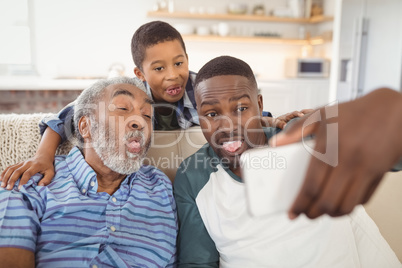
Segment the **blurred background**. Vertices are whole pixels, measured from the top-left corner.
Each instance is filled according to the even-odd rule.
[[[345,101],[364,94],[379,86],[388,86],[397,90],[401,89],[402,54],[402,0],[254,0],[250,1],[232,0],[219,1],[165,0],[0,0],[0,113],[57,112],[97,79],[118,75],[133,76],[133,64],[130,48],[131,36],[140,25],[153,20],[164,20],[178,29],[183,35],[189,56],[190,70],[197,72],[204,63],[216,56],[229,55],[240,58],[248,62],[254,71],[264,100],[264,109],[279,115],[292,110],[317,107],[335,101]]]

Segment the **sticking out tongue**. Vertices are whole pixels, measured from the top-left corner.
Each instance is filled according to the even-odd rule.
[[[167,89],[167,94],[172,95],[176,95],[180,92],[181,88],[180,87],[177,87],[173,88]]]
[[[239,139],[238,141],[234,141],[226,142],[223,143],[223,149],[227,151],[232,153],[238,150],[242,144],[242,143]]]

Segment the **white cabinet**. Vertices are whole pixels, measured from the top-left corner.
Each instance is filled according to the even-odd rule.
[[[290,87],[287,83],[281,82],[283,83],[268,83],[259,83],[260,94],[262,95],[263,99],[263,110],[270,112],[276,117],[292,110],[294,110],[296,100],[296,96],[294,96],[292,87]]]
[[[295,80],[287,80],[271,82],[261,81],[258,82],[260,93],[263,97],[264,111],[270,111],[275,117],[296,110],[300,110],[310,108],[316,108],[327,104],[328,98],[329,81],[326,79],[307,80],[297,79]]]

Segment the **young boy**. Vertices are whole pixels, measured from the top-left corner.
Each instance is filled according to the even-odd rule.
[[[239,158],[247,149],[267,144],[269,138],[280,130],[273,128],[263,128],[259,117],[263,108],[262,97],[258,93],[257,85],[251,69],[247,63],[235,58],[225,56],[213,59],[202,67],[198,73],[194,88],[201,128],[208,143],[194,154],[182,162],[177,172],[174,182],[174,194],[177,206],[179,222],[178,251],[179,267],[343,267],[400,267],[400,262],[362,206],[356,208],[352,214],[338,218],[322,217],[314,221],[301,216],[296,220],[291,221],[285,212],[265,217],[251,217],[247,208],[246,193],[242,180]]]
[[[198,116],[196,110],[196,104],[194,98],[193,85],[196,75],[194,72],[189,72],[188,63],[188,57],[183,39],[179,32],[169,24],[161,21],[154,21],[143,25],[134,33],[131,45],[131,49],[133,60],[136,66],[134,70],[135,75],[144,82],[149,96],[155,101],[155,115],[154,128],[157,130],[168,130],[180,128],[185,129],[193,125],[199,125]]]

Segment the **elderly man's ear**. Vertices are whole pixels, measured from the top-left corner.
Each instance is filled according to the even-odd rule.
[[[81,117],[78,124],[78,128],[81,135],[83,139],[86,139],[91,137],[90,128],[90,121],[88,117],[84,116],[82,117]]]

